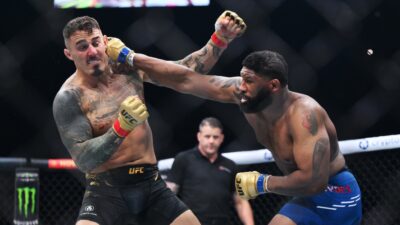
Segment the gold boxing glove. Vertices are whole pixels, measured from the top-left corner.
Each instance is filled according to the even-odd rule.
[[[135,53],[134,51],[125,46],[125,45],[120,39],[112,37],[109,37],[108,40],[106,51],[107,54],[113,61],[122,63],[126,63],[132,66],[133,64],[133,60]]]
[[[242,198],[247,200],[256,198],[258,195],[263,194],[269,192],[266,188],[267,186],[267,182],[270,175],[260,174],[260,173],[256,171],[251,171],[253,172],[244,172],[238,173],[236,174],[235,183],[236,191],[238,195]]]
[[[242,35],[245,31],[247,27],[245,23],[242,18],[238,16],[235,12],[227,10],[226,10],[219,16],[215,24],[215,31],[211,37],[211,40],[213,44],[219,47],[226,47],[233,39]]]
[[[147,109],[145,105],[138,96],[129,96],[122,102],[120,108],[118,116],[113,125],[113,129],[116,134],[121,137],[126,137],[129,133],[131,131],[138,125],[142,123],[147,119],[149,115]]]

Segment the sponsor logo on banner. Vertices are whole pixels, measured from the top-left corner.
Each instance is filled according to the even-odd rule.
[[[370,149],[370,150],[386,148],[388,149],[391,148],[396,148],[400,147],[400,137],[396,136],[389,136],[382,138],[382,137],[366,139],[360,140],[359,144],[359,148],[363,150],[366,150]]]
[[[269,151],[265,151],[264,155],[264,159],[267,161],[274,161],[274,159],[272,155]]]
[[[366,139],[362,140],[359,142],[359,145],[360,149],[366,150],[367,148],[368,150],[369,144],[368,140],[364,140]]]
[[[36,199],[37,191],[35,187],[19,187],[18,189],[17,187],[18,207],[18,213],[26,218],[31,215],[35,215],[36,210]]]

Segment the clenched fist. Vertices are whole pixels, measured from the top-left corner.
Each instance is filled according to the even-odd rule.
[[[245,23],[242,18],[238,16],[235,12],[227,10],[220,15],[215,24],[215,34],[219,40],[226,44],[228,44],[234,39],[237,37],[241,36],[245,31],[247,27]]]
[[[260,174],[260,173],[256,171],[251,171],[253,172],[244,172],[238,173],[236,174],[235,183],[236,191],[239,196],[244,199],[253,199],[257,197],[258,195],[262,194],[267,193],[266,186],[267,188],[267,183],[269,176],[269,175]]]
[[[120,109],[117,120],[114,123],[113,128],[115,132],[118,136],[123,137],[127,136],[135,127],[143,122],[147,119],[149,115],[147,109],[145,105],[138,96],[128,96],[121,104]]]
[[[120,39],[112,37],[109,37],[108,40],[106,52],[109,57],[114,61],[122,63],[127,63],[132,66],[133,64],[133,60],[135,53],[134,51],[125,46],[125,45]]]

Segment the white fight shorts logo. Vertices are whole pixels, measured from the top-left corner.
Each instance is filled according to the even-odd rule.
[[[94,206],[93,205],[89,205],[84,208],[84,209],[86,212],[90,212],[94,211]]]

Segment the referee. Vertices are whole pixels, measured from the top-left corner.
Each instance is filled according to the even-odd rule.
[[[199,126],[199,130],[197,134],[198,146],[186,151],[180,153],[176,156],[167,180],[168,187],[179,196],[184,203],[191,209],[198,218],[202,225],[227,225],[231,224],[229,215],[232,202],[234,203],[237,212],[240,219],[244,225],[254,225],[253,214],[249,202],[240,198],[235,194],[234,187],[234,179],[237,171],[236,164],[231,160],[221,155],[218,151],[224,139],[223,128],[219,120],[213,117],[209,117],[202,120]]]

